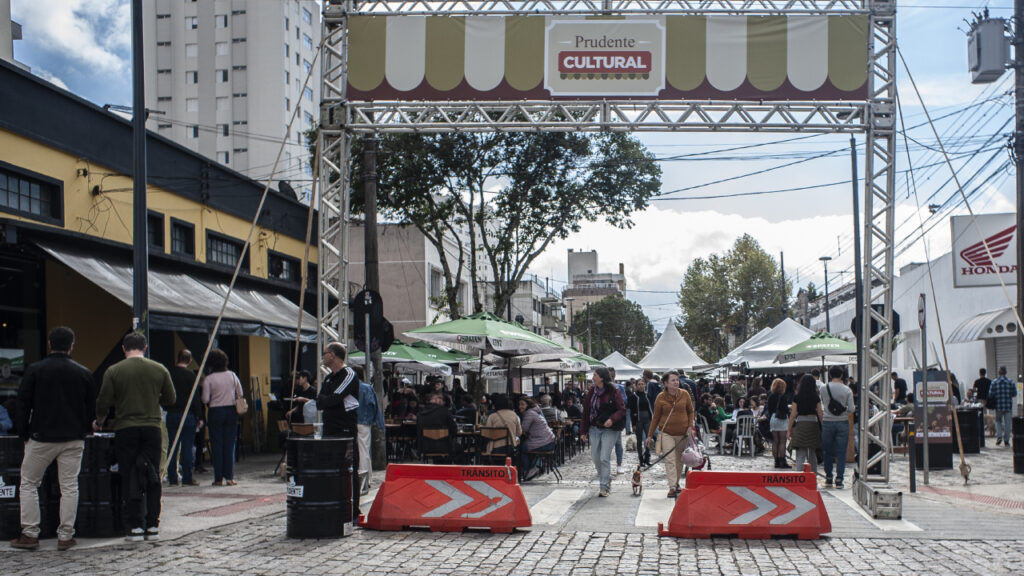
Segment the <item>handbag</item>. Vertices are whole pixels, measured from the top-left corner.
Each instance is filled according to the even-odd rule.
[[[243,415],[247,413],[249,408],[246,400],[242,394],[236,394],[235,405],[236,412],[239,416]],[[240,384],[236,380],[237,387],[236,392],[240,391]]]
[[[702,468],[705,462],[705,457],[701,450],[700,444],[695,439],[694,434],[690,433],[688,436],[688,445],[682,454],[682,461],[685,466],[696,469]]]
[[[831,414],[835,416],[839,416],[843,415],[846,411],[846,407],[841,403],[835,400],[831,392],[830,386],[827,382],[826,387],[829,397],[829,402],[827,406],[828,410]]]

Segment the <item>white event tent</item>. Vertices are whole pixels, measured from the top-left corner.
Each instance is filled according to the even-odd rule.
[[[630,360],[619,352],[615,351],[600,361],[607,367],[614,368],[616,372],[615,376],[617,380],[624,380],[632,378],[641,378],[643,369],[638,365]]]
[[[638,364],[642,368],[658,372],[675,369],[691,370],[696,366],[706,365],[705,361],[700,358],[685,341],[676,328],[673,321],[669,320],[662,335],[647,354]]]

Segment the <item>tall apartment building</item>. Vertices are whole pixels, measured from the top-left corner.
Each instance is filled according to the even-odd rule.
[[[584,310],[589,304],[594,303],[614,294],[620,294],[624,296],[626,291],[626,282],[623,263],[619,263],[618,273],[598,273],[598,255],[595,250],[587,251],[575,251],[569,248],[567,256],[568,285],[562,293],[562,298],[568,309],[573,310],[567,316],[570,331],[572,324],[572,314]]]
[[[22,39],[22,29],[20,24],[11,19],[11,0],[0,0],[0,60],[4,60],[13,64],[27,71],[29,67],[14,59],[13,42]]]
[[[241,0],[155,0],[144,3],[146,90],[146,106],[151,112],[146,127],[255,180],[268,180],[293,112],[298,114],[272,181],[275,188],[282,179],[289,182],[301,199],[308,201],[312,175],[304,133],[319,121],[319,59],[314,58],[321,36],[319,4],[316,0],[247,1]]]

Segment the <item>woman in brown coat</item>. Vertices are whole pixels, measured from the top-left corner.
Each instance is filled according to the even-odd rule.
[[[668,454],[665,459],[666,475],[669,488],[668,497],[675,498],[679,492],[679,480],[683,469],[682,454],[688,441],[694,420],[694,407],[689,392],[680,388],[679,375],[673,370],[663,373],[662,378],[663,390],[656,398],[651,426],[648,434],[649,444],[656,431],[660,431],[657,441],[657,453]],[[675,449],[678,444],[684,445]]]

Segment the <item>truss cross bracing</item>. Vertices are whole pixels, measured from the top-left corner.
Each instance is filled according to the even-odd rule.
[[[891,329],[894,215],[895,109],[895,0],[680,0],[646,1],[609,0],[369,1],[322,0],[324,51],[322,66],[320,136],[320,257],[319,346],[336,339],[347,340],[348,317],[347,246],[350,138],[358,133],[479,131],[785,132],[866,134],[864,221],[864,305],[861,316],[865,335],[873,318],[882,329],[863,341],[858,381],[862,383],[861,406],[861,417],[860,452],[871,457],[861,459],[860,479],[884,484],[889,481]],[[852,99],[778,100],[765,99],[701,100],[586,98],[539,100],[361,100],[348,98],[349,19],[354,16],[609,16],[850,16],[867,18],[869,29],[864,55],[868,65],[866,97]],[[872,303],[884,304],[882,315],[870,307]],[[872,383],[880,386],[877,394],[869,393]],[[876,466],[880,473],[868,474],[869,467]]]

